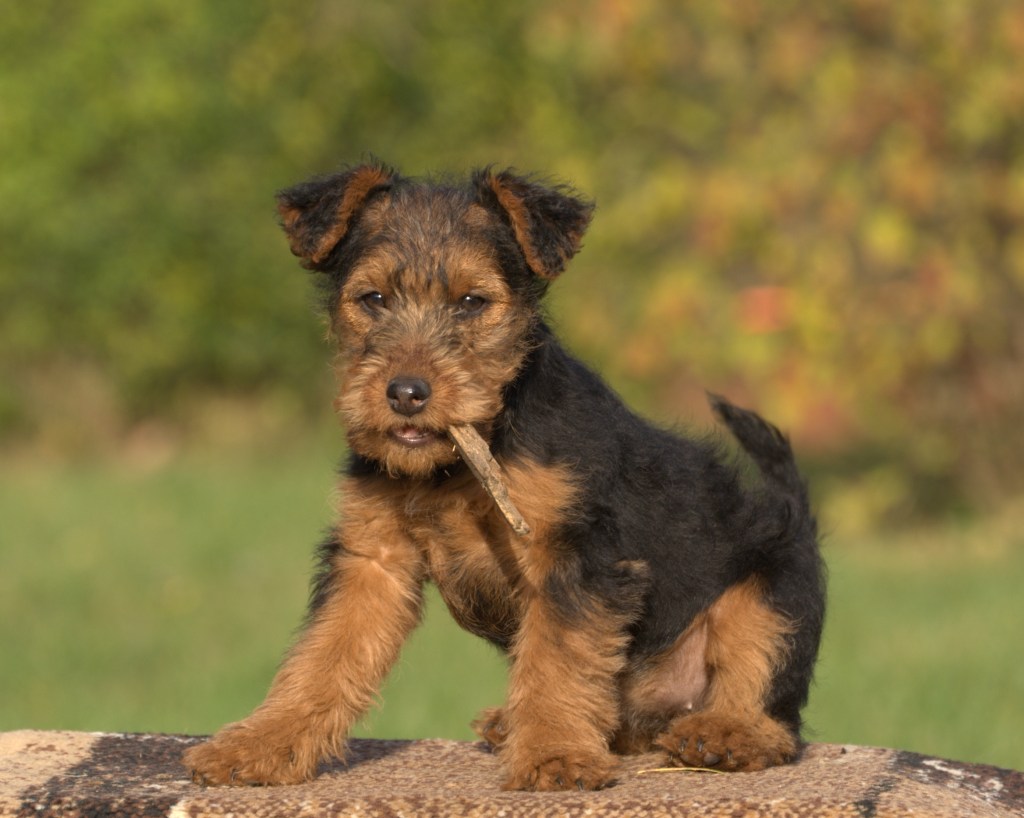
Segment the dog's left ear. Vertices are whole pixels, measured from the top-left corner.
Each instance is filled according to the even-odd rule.
[[[372,196],[391,188],[399,178],[396,172],[385,164],[373,163],[349,169],[332,175],[315,178],[278,193],[278,211],[293,254],[301,258],[303,266],[319,271],[333,249],[341,242],[360,213]]]
[[[515,174],[509,170],[494,174],[488,168],[474,173],[473,182],[479,202],[490,209],[498,208],[507,217],[532,273],[544,279],[553,279],[563,271],[567,263],[580,248],[582,238],[591,218],[594,208],[593,203],[584,200],[568,187],[547,187]]]

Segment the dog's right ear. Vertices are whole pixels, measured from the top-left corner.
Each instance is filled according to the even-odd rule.
[[[303,266],[316,271],[346,235],[358,214],[371,196],[392,186],[400,178],[394,170],[384,164],[367,164],[334,174],[315,178],[277,193],[278,208],[292,253],[301,258]]]

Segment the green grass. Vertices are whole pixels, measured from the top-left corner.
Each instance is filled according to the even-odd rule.
[[[302,615],[313,548],[328,520],[338,442],[309,439],[266,456],[193,453],[149,470],[109,461],[68,465],[7,461],[0,475],[0,730],[29,727],[121,731],[208,732],[247,713],[260,699]],[[1024,635],[1024,510],[962,528],[846,540],[834,534],[826,549],[831,574],[829,616],[818,677],[806,715],[812,740],[881,745],[1023,769]],[[431,595],[425,622],[407,646],[377,709],[359,729],[359,735],[469,738],[468,722],[480,708],[503,700],[505,663],[490,647],[456,629],[437,596]]]
[[[863,543],[837,543],[825,549],[830,568],[830,606],[816,684],[806,716],[814,739],[883,745],[1024,769],[1024,743],[1019,739],[1024,720],[1024,544],[1020,513],[985,525],[876,539]]]

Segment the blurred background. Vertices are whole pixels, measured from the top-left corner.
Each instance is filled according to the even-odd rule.
[[[291,256],[277,226],[272,193],[300,179],[375,155],[413,176],[496,164],[568,181],[599,203],[584,249],[551,293],[550,316],[571,347],[641,410],[662,424],[707,425],[706,388],[756,408],[790,432],[814,490],[831,571],[831,613],[808,717],[811,740],[887,745],[1024,769],[1024,602],[1024,3],[1010,0],[673,3],[666,0],[521,0],[515,4],[319,1],[288,5],[255,0],[97,0],[75,3],[5,4],[0,48],[0,727],[207,732],[257,705],[302,613],[313,547],[331,517],[333,475],[344,441],[330,408],[334,384],[310,280]],[[502,700],[505,672],[497,654],[454,629],[436,598],[362,735],[466,737],[474,709]]]

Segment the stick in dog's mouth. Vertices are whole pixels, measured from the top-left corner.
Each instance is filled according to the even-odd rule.
[[[520,536],[527,536],[530,532],[530,527],[511,500],[499,466],[491,454],[487,444],[472,425],[468,424],[452,425],[447,430],[461,456],[477,479],[494,502],[514,532]]]

